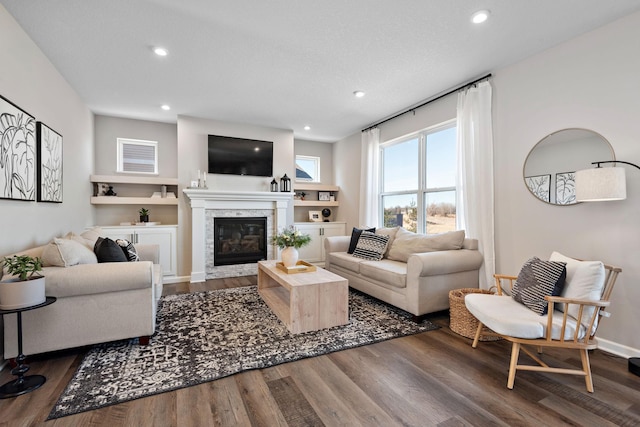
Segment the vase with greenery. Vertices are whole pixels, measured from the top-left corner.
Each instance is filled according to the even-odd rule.
[[[43,303],[46,299],[45,294],[45,278],[39,273],[43,267],[42,260],[37,257],[33,257],[26,255],[13,255],[15,256],[3,258],[3,267],[11,277],[7,278],[3,277],[0,283],[0,309],[8,310],[26,307]]]
[[[281,249],[283,249],[281,255],[283,264],[287,267],[291,267],[296,265],[298,260],[299,255],[297,249],[310,243],[311,237],[307,234],[301,233],[292,226],[290,226],[282,231],[282,232],[272,236],[271,243],[277,246]]]
[[[140,222],[149,222],[149,210],[145,208],[141,208],[139,211]]]

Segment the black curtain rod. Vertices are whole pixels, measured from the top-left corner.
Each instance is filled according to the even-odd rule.
[[[470,82],[460,86],[434,98],[428,100],[419,105],[408,109],[388,118],[374,124],[362,130],[362,132],[375,128],[384,123],[394,119],[409,112],[414,111],[426,105],[442,98],[458,91],[464,89],[488,78],[492,77],[491,72],[489,74]]]

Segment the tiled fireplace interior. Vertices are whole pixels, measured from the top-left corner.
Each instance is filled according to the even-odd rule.
[[[273,210],[269,209],[249,209],[245,210],[231,209],[207,209],[205,214],[206,218],[206,279],[243,276],[257,274],[257,261],[261,259],[273,259],[273,246],[268,244],[274,231]],[[242,219],[245,225],[241,227],[236,225],[231,225],[237,221],[228,222],[224,225],[223,234],[220,236],[220,228],[216,236],[216,219],[231,220]],[[264,220],[264,236],[258,237],[257,218]],[[235,261],[225,256],[224,251],[228,254],[234,252],[239,255]],[[262,254],[262,249],[264,249],[264,257]]]

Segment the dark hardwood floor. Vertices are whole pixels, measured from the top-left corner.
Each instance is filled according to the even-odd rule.
[[[204,384],[50,421],[45,421],[49,412],[82,359],[85,350],[80,349],[32,358],[30,373],[46,375],[47,381],[39,390],[17,398],[0,400],[0,426],[322,426],[538,426],[582,425],[589,426],[640,425],[640,378],[628,372],[626,360],[597,350],[591,354],[595,393],[587,393],[582,377],[524,372],[517,373],[514,390],[506,389],[510,346],[503,341],[482,343],[474,351],[469,340],[449,331],[447,312],[431,315],[428,319],[440,325],[442,329],[264,369],[245,372]],[[200,284],[165,285],[164,294],[172,294],[241,286],[256,286],[256,277],[215,280]],[[543,357],[551,363],[575,367],[581,363],[578,354],[549,350]],[[6,368],[0,375],[0,384],[13,378]]]

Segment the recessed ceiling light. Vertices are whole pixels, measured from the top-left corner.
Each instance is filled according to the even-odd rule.
[[[363,97],[364,95],[365,97],[365,92],[357,90],[359,91],[353,91],[354,96],[355,96],[359,98]]]
[[[171,109],[169,105],[165,104],[161,106],[161,110],[162,109],[166,111],[169,111]]]
[[[305,127],[304,125],[304,130],[309,131],[311,129],[310,126],[306,125]]]
[[[490,14],[490,10],[482,10],[475,12],[471,17],[471,21],[476,24],[479,24],[485,22],[488,18]]]
[[[168,50],[162,47],[155,47],[153,50],[155,54],[159,56],[163,56],[163,57],[168,55]]]

